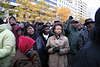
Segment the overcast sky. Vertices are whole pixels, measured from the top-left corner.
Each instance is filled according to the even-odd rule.
[[[92,9],[92,18],[94,19],[95,14],[96,10],[100,7],[100,0],[81,0],[84,2],[88,5],[88,10],[89,8]]]

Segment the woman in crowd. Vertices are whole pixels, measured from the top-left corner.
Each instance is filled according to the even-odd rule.
[[[25,27],[25,35],[30,37],[35,40],[37,40],[35,39],[39,36],[36,32],[36,28],[31,24],[27,24]]]
[[[42,67],[48,67],[48,63],[47,65],[48,59],[48,54],[45,50],[46,45],[48,38],[52,35],[50,33],[49,26],[45,25],[42,27],[42,31],[40,35],[40,36],[37,37],[36,42],[37,46],[37,50],[39,54],[41,62]]]
[[[14,30],[14,34],[16,39],[16,51],[18,49],[19,37],[24,34],[24,29],[22,27],[16,26]]]
[[[33,39],[34,40],[36,40],[39,35],[36,33],[36,31],[35,27],[31,24],[27,24],[25,27],[25,36],[27,36]],[[37,45],[35,44],[33,48],[35,50],[37,50]]]
[[[68,65],[67,57],[67,53],[68,53],[70,49],[69,46],[68,38],[62,35],[61,34],[63,30],[62,24],[55,24],[53,28],[53,32],[55,33],[54,36],[52,36],[48,39],[47,44],[46,46],[48,47],[46,47],[49,54],[49,63],[48,61],[49,67],[67,67]]]
[[[24,36],[20,36],[19,39],[19,47],[18,45],[19,49],[17,51],[15,56],[11,65],[11,67],[41,67],[40,60],[37,52],[35,51],[37,50],[33,50],[33,45],[34,47],[35,41],[34,40],[30,38],[25,36],[24,38]]]

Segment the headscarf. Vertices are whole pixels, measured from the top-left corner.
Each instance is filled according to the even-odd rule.
[[[25,36],[20,36],[19,39],[19,50],[23,53],[25,54],[34,44],[36,41],[35,42],[32,38]]]

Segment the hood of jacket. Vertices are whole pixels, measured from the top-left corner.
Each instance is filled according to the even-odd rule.
[[[6,24],[0,24],[0,33],[7,29]]]
[[[24,29],[22,27],[16,26],[14,29],[15,38],[16,37],[18,37],[17,31],[20,29]]]
[[[24,29],[22,27],[16,26],[14,29],[14,33],[16,40],[16,51],[18,48],[18,44],[19,42],[18,35],[17,31],[20,29]]]

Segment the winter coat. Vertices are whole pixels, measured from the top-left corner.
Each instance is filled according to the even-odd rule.
[[[79,30],[78,32],[77,28],[75,28],[69,25],[72,23],[70,21],[66,21],[68,22],[66,30],[68,34],[67,37],[68,35],[69,44],[70,48],[70,52],[68,53],[72,53],[76,54],[78,52],[79,48],[79,42],[78,44],[79,36]]]
[[[31,52],[31,56],[33,60],[33,62],[31,61],[29,57],[28,57],[18,49],[15,56],[11,65],[11,67],[40,67],[40,62],[39,57],[36,51]]]
[[[62,35],[61,35],[59,39],[57,40],[56,36],[54,36],[56,35],[52,36],[48,39],[47,44],[46,46],[50,46],[51,47],[48,51],[49,55],[49,63],[48,61],[49,67],[67,67],[68,66],[67,55],[68,51],[69,53],[70,48],[69,47],[69,43],[67,37],[66,37]],[[53,52],[53,48],[55,48],[56,47],[60,47],[60,52],[59,53],[55,53]]]
[[[72,67],[100,67],[100,43],[94,43],[90,41],[78,52],[78,54],[76,56],[73,64]]]
[[[79,35],[79,48],[82,48],[84,45],[85,47],[85,45],[89,40],[89,33],[87,29],[83,30]]]
[[[48,67],[48,63],[47,65],[48,59],[48,54],[45,50],[46,45],[47,41],[44,37],[42,33],[41,35],[37,37],[36,42],[37,46],[37,50],[40,57],[42,67]],[[49,34],[49,37],[53,35]]]
[[[12,60],[15,55],[15,38],[13,33],[9,30],[7,28],[5,24],[1,24],[0,27],[0,67],[9,67],[11,64]]]

